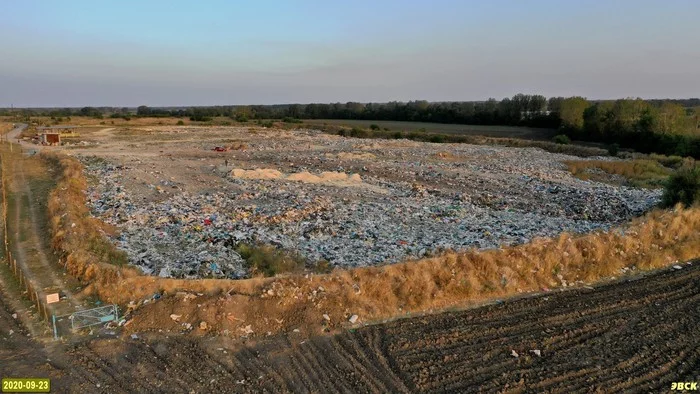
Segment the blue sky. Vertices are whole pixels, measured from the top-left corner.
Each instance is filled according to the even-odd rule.
[[[647,1],[643,0],[587,1],[514,0],[352,1],[107,1],[0,1],[0,7],[0,106],[167,105],[205,105],[408,100],[476,100],[507,97],[519,92],[552,95],[583,95],[590,98],[649,97],[700,97],[700,0]]]

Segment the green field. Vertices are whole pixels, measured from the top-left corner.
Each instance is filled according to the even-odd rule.
[[[408,132],[417,131],[423,129],[427,132],[449,134],[476,135],[494,137],[549,140],[555,133],[556,130],[524,127],[502,126],[467,125],[434,123],[391,121],[353,120],[321,119],[305,119],[303,123],[310,126],[317,125],[327,125],[356,127],[368,129],[373,123],[382,129],[387,128],[392,131],[404,131]]]

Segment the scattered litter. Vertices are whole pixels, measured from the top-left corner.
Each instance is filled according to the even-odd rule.
[[[260,243],[293,250],[310,262],[327,261],[331,266],[348,268],[397,262],[443,250],[486,249],[525,243],[537,237],[552,237],[564,231],[579,233],[606,230],[645,212],[657,204],[663,192],[580,180],[571,175],[562,162],[578,158],[534,148],[515,148],[461,144],[438,145],[403,141],[373,141],[370,146],[364,140],[335,138],[310,130],[288,131],[289,138],[279,138],[278,131],[251,135],[242,130],[232,129],[231,136],[246,138],[246,149],[229,153],[248,168],[219,171],[218,189],[197,192],[187,191],[184,184],[165,175],[155,168],[136,161],[133,168],[93,157],[81,157],[91,181],[87,195],[92,214],[119,229],[119,236],[113,240],[129,255],[129,262],[149,275],[178,278],[245,278],[251,274],[236,249],[240,243]],[[123,180],[134,179],[129,172],[148,172],[151,178],[141,186],[155,197],[145,199]],[[211,174],[212,168],[204,164],[202,171]],[[264,164],[263,169],[249,163]],[[313,152],[304,149],[314,144]]]
[[[358,315],[354,314],[349,318],[349,322],[352,324],[355,324],[357,321],[359,317]]]
[[[179,321],[179,319],[180,319],[182,315],[172,314],[171,313],[170,318],[174,321]]]
[[[679,265],[674,265],[673,268],[677,270],[681,270],[683,267]]]
[[[535,349],[530,351],[536,355],[536,356],[541,357],[541,351],[539,349]]]
[[[515,350],[511,350],[511,356],[512,356],[516,358],[520,357],[519,356],[519,355]]]

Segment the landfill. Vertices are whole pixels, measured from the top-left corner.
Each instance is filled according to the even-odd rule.
[[[312,130],[285,132],[285,138],[274,138],[273,133],[241,134],[248,149],[234,152],[230,159],[237,167],[207,167],[220,181],[217,188],[199,191],[185,188],[165,177],[146,189],[160,198],[139,198],[125,184],[131,167],[123,161],[81,157],[90,181],[87,196],[93,215],[120,229],[115,243],[128,254],[130,263],[150,275],[180,278],[244,278],[250,275],[243,258],[235,251],[240,243],[273,245],[299,254],[309,262],[327,261],[331,266],[346,268],[388,264],[427,256],[443,250],[486,249],[525,243],[536,237],[550,237],[564,232],[583,233],[612,228],[656,206],[662,192],[581,180],[572,176],[562,162],[580,158],[546,152],[540,149],[392,141],[364,140],[323,135]],[[287,174],[302,174],[313,179],[332,172],[341,179],[352,178],[353,182],[301,182]],[[178,164],[172,157],[168,165]]]

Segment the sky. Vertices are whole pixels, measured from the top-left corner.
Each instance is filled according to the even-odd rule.
[[[188,1],[0,0],[0,107],[132,106],[166,106],[341,102],[383,102],[396,100],[465,101],[508,97],[518,93],[564,96],[580,95],[592,99],[633,97],[654,98],[700,97],[700,1],[694,0],[422,0],[390,0]]]

